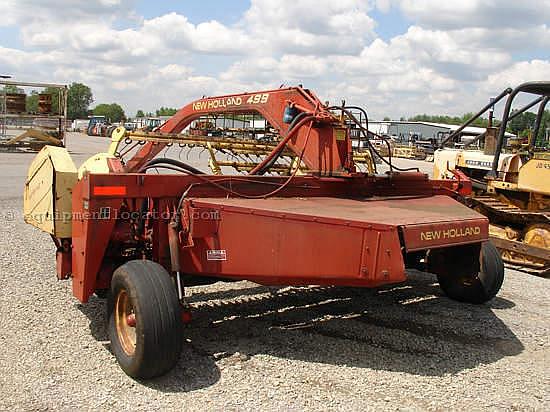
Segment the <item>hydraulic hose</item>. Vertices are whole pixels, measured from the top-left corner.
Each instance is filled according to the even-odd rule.
[[[167,158],[156,158],[151,160],[146,163],[139,169],[138,173],[151,168],[156,165],[171,165],[184,170],[193,174],[205,174],[202,171],[188,164],[175,159]]]
[[[262,175],[271,167],[272,167],[280,156],[284,149],[284,147],[283,146],[280,150],[276,151],[274,156],[272,157],[270,161],[268,161],[264,167],[255,174]],[[291,122],[288,129],[287,133],[288,133],[295,127],[296,123],[309,114],[310,113],[304,112],[302,112],[297,115],[294,118]]]
[[[287,178],[285,182],[281,184],[275,189],[267,193],[260,195],[248,195],[237,192],[218,183],[218,182],[207,180],[207,178],[200,175],[196,177],[204,181],[201,183],[191,183],[181,196],[179,201],[177,210],[180,210],[184,200],[192,189],[194,187],[201,184],[210,184],[223,190],[230,194],[240,197],[250,199],[263,199],[275,195],[289,185],[296,175],[299,169],[299,166],[303,158],[311,132],[311,129],[313,125],[313,120],[312,118],[305,138],[305,143],[299,158],[298,163],[293,173]],[[220,180],[220,181],[229,181],[236,180],[229,178]],[[254,182],[257,183],[272,184],[268,182]],[[243,180],[241,179],[235,179],[237,180]]]
[[[166,164],[155,164],[153,165],[147,166],[143,166],[139,171],[139,173],[143,173],[151,169],[163,169],[172,170],[181,173],[187,174],[189,175],[196,176],[196,174],[184,169],[174,166]]]
[[[365,117],[365,128],[368,136],[369,122],[368,116],[366,110],[358,106],[346,106],[343,108],[351,110],[358,110],[362,112]],[[367,138],[367,145],[368,143],[368,137]],[[360,144],[361,140],[360,142],[359,140],[359,146]]]
[[[368,130],[364,128],[361,124],[349,109],[357,106],[348,106],[344,107],[338,106],[333,106],[327,109],[332,110],[340,110],[346,113],[353,122],[357,125],[364,135],[371,151],[372,151],[385,163],[390,167],[390,172],[392,172],[394,168],[398,171],[406,171],[415,170],[419,171],[419,168],[415,167],[407,168],[400,168],[392,164],[391,147],[386,139],[383,139],[388,146],[388,153],[389,161],[383,158],[383,157],[374,147],[370,141],[368,134]],[[375,167],[376,170],[376,164]]]
[[[280,155],[284,149],[289,140],[293,137],[303,124],[309,121],[313,121],[316,117],[312,115],[306,115],[300,120],[289,128],[288,132],[284,139],[280,141],[273,151],[259,164],[250,171],[249,175],[253,175],[262,174],[275,162]]]
[[[377,166],[374,160],[375,158],[375,153],[380,159],[384,160],[378,151],[374,147],[370,141],[368,133],[368,116],[366,112],[363,108],[356,106],[349,106],[339,107],[333,106],[335,107],[329,109],[339,109],[346,113],[353,120],[356,125],[358,125],[361,132],[364,136],[369,149],[369,151],[373,160],[373,164],[374,172],[377,173]],[[350,109],[355,109],[359,110],[364,114],[366,121],[366,128],[364,128],[354,115],[350,111]],[[388,142],[384,141],[388,146],[388,151],[390,159],[390,169],[391,171],[393,166],[391,163],[391,148]],[[361,148],[361,139],[359,139],[358,144],[358,148]]]

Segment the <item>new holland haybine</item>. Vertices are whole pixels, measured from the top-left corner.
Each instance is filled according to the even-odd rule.
[[[455,180],[433,180],[415,170],[399,170],[387,159],[388,172],[378,173],[374,146],[359,156],[352,148],[352,135],[368,143],[371,135],[356,115],[358,107],[325,105],[309,90],[296,87],[199,99],[183,107],[156,132],[129,132],[120,127],[114,131],[108,151],[95,155],[77,169],[65,148],[45,147],[31,164],[25,190],[25,221],[49,233],[55,243],[58,279],[71,279],[75,298],[85,303],[93,294],[108,295],[109,333],[112,350],[124,371],[135,378],[148,378],[165,373],[177,362],[184,341],[182,322],[190,310],[185,301],[185,286],[222,281],[247,280],[264,285],[334,285],[372,288],[406,281],[406,267],[421,267],[437,276],[443,292],[454,300],[480,304],[493,298],[500,289],[504,274],[501,258],[488,239],[488,219],[460,203],[461,197],[471,191],[471,181],[457,170]],[[165,155],[168,149],[200,146],[210,154],[210,174],[186,161]],[[356,158],[368,163],[366,172],[357,168]],[[223,167],[233,167],[239,174],[223,174]],[[258,118],[263,120],[263,130],[257,128]]]

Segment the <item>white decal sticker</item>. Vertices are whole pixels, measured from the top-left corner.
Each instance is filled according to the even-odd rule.
[[[207,260],[210,261],[226,261],[227,257],[226,250],[207,250]]]

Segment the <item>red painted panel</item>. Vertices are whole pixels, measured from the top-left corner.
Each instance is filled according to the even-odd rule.
[[[119,210],[122,200],[115,198],[94,198],[89,196],[90,190],[89,174],[75,185],[73,189],[72,251],[72,278],[73,295],[85,303],[93,293],[96,287],[96,283],[106,249],[113,231],[115,220],[115,211]]]
[[[254,199],[230,198],[201,198],[192,200],[194,205],[205,207],[216,205],[226,210],[238,210],[247,209],[256,214],[275,216],[283,214],[309,221],[314,220],[337,224],[347,224],[368,227],[374,226],[379,227],[437,223],[454,221],[459,222],[469,219],[484,219],[481,215],[454,200],[448,196],[438,195],[434,196],[371,197],[354,199],[333,197],[305,197]]]
[[[464,244],[480,242],[488,240],[488,220],[482,217],[477,219],[458,220],[439,223],[427,224],[407,225],[402,228],[405,245],[407,251],[412,251],[440,247],[446,247]]]
[[[190,185],[195,184],[189,195],[195,197],[185,201],[188,215],[182,222],[190,221],[191,238],[185,233],[180,233],[180,240],[186,239],[182,249],[182,268],[190,273],[251,280],[267,284],[325,284],[357,286],[373,286],[405,280],[401,247],[406,246],[410,250],[477,242],[486,239],[488,224],[486,219],[452,199],[448,189],[435,187],[435,183],[418,173],[401,173],[390,178],[359,175],[347,178],[321,178],[309,176],[298,176],[274,198],[260,199],[229,198],[226,191],[208,184],[208,180],[222,182],[237,192],[257,196],[273,190],[273,183],[283,183],[286,177],[238,177],[123,174],[88,175],[73,189],[73,243],[72,258],[73,290],[76,297],[85,302],[97,286],[98,273],[108,273],[101,268],[110,262],[104,256],[110,239],[125,238],[114,232],[115,213],[107,217],[100,210],[107,208],[117,212],[125,198],[132,211],[137,209],[136,199],[153,198],[156,211],[172,210],[181,195]],[[169,256],[165,220],[154,220],[153,258],[169,268]],[[126,187],[126,196],[96,196],[92,188],[97,186]],[[472,222],[480,226],[479,233],[453,232],[436,235],[425,232],[454,229],[459,231]],[[85,213],[95,213],[96,218],[85,218]],[[103,285],[109,276],[99,276]],[[399,239],[399,230],[403,231],[403,239]]]
[[[182,250],[182,270],[187,273],[246,279],[269,284],[324,284],[369,286],[399,282],[405,280],[404,267],[396,227],[387,227],[377,230],[360,227],[337,217],[329,220],[325,217],[306,219],[295,214],[271,213],[261,210],[235,206],[228,208],[209,202],[204,209],[194,207],[193,230],[206,236],[194,239],[194,247]],[[212,232],[212,221],[202,218],[201,210],[211,211],[217,207],[219,211],[216,222],[216,230]],[[291,203],[296,199],[277,199],[281,207],[287,200]],[[202,225],[206,226],[209,230],[197,230]],[[243,206],[249,202],[241,199]]]
[[[126,195],[127,191],[127,190],[125,186],[96,186],[94,187],[93,188],[93,195],[98,196],[122,196]]]

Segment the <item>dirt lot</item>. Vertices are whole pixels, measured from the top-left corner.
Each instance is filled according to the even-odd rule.
[[[55,281],[54,246],[47,235],[23,223],[21,194],[27,166],[34,155],[0,153],[0,241],[0,286],[0,410],[61,410],[90,409],[145,410],[184,409],[195,410],[396,410],[467,410],[490,409],[549,410],[550,319],[549,314],[550,281],[507,269],[504,285],[496,300],[480,306],[455,303],[442,295],[433,276],[415,271],[407,283],[389,289],[363,290],[324,287],[298,288],[268,288],[245,282],[190,288],[195,320],[185,331],[188,342],[177,367],[165,377],[139,383],[125,376],[111,355],[104,326],[104,301],[95,298],[83,306],[72,297],[70,283]],[[74,135],[69,146],[78,162],[107,146],[106,139]],[[430,164],[419,163],[426,171]]]

